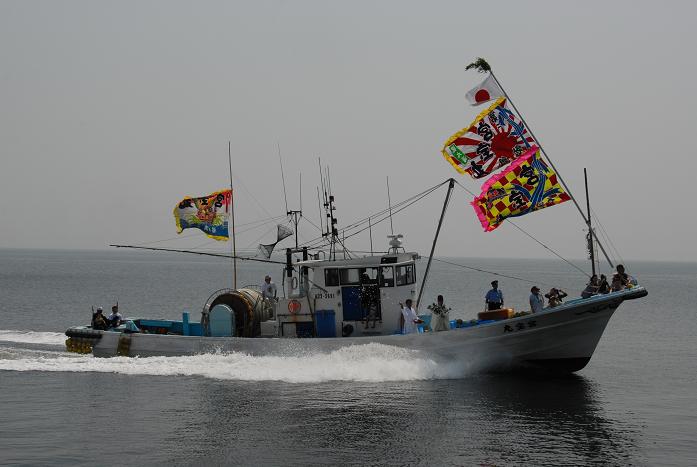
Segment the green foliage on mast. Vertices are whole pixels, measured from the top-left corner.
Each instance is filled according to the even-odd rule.
[[[469,70],[473,68],[477,70],[478,72],[482,73],[491,71],[491,68],[484,58],[478,57],[475,61],[466,66],[466,70]]]

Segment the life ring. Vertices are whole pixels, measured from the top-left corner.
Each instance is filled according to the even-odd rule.
[[[292,299],[288,303],[288,309],[289,313],[294,314],[295,314],[300,311],[302,307],[301,303],[297,300]]]

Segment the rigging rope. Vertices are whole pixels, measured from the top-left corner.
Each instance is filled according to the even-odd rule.
[[[447,180],[409,199],[413,199],[414,200],[407,204],[396,210],[394,209],[396,205],[392,207],[392,211],[391,215],[396,214],[409,207],[415,204],[424,198],[429,195],[449,181]],[[344,241],[348,238],[352,237],[390,218],[389,210],[383,210],[384,217],[374,222],[371,221],[371,225],[363,228],[344,237]],[[360,222],[362,223],[367,222],[367,217],[364,222]],[[354,225],[359,225],[359,223],[354,223]],[[341,231],[345,233],[345,229]]]
[[[521,281],[526,282],[533,284],[539,284],[554,287],[554,284],[547,284],[543,282],[538,282],[515,276],[504,274],[482,269],[451,262],[446,260],[439,259],[434,257],[433,260],[436,261],[454,266],[460,267],[466,269],[484,273],[491,274],[497,276]]]
[[[625,262],[615,245],[612,241],[609,235],[600,219],[594,209],[591,206],[591,211],[594,217],[599,225],[601,229],[601,233],[603,234],[605,239],[607,239],[610,245],[614,252],[622,263],[626,263]]]
[[[358,220],[342,229],[342,234],[357,228],[363,224],[368,223],[368,226],[344,237],[344,240],[358,234],[385,220],[389,219],[390,208],[386,208],[365,218]],[[427,189],[400,202],[392,206],[393,211],[392,215],[414,204],[440,187],[450,180],[445,181]],[[313,248],[325,244],[327,241],[325,237],[321,236],[308,241],[301,245]],[[373,222],[374,218],[381,216],[386,216],[376,222]],[[395,212],[393,208],[402,207]]]
[[[274,222],[287,216],[281,215],[273,217],[261,219],[237,225],[238,231],[237,233],[244,233],[253,230],[271,222]],[[142,246],[150,245],[170,241],[183,239],[187,238],[191,238],[199,235],[199,232],[190,232],[192,233],[181,235],[181,234],[174,237],[164,239],[138,243],[137,245]],[[253,227],[239,231],[239,227],[249,226],[253,225]]]
[[[588,273],[573,263],[563,257],[551,248],[530,234],[511,220],[507,219],[506,221],[522,232],[527,236],[546,249],[563,261],[582,273],[584,276],[590,277]],[[477,196],[463,185],[456,180],[456,183],[467,192],[471,195],[475,197]]]

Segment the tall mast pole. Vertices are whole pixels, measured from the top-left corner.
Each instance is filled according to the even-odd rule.
[[[566,184],[557,168],[555,167],[553,162],[549,157],[530,127],[524,119],[521,113],[517,108],[489,66],[488,71],[496,82],[506,98],[518,115],[524,125],[530,133],[540,149],[542,153],[550,164],[553,169],[556,173],[557,177],[578,210],[582,218],[588,226],[589,222],[575,198]],[[614,268],[613,264],[603,246],[594,231],[591,230],[591,233],[597,243],[610,266]]]
[[[592,232],[591,220],[591,216],[588,185],[587,172],[586,168],[584,168],[584,176],[585,190],[587,205],[587,212],[588,220],[587,224],[590,232]],[[592,266],[592,276],[596,275],[595,260],[593,237],[592,233],[589,233],[589,246],[590,258]]]
[[[455,180],[450,177],[448,189],[444,203],[435,235],[429,257],[427,265],[417,299],[416,307],[417,311],[418,309],[426,283],[431,264],[434,254],[439,234],[450,199],[454,186]]]
[[[236,244],[236,236],[235,221],[234,208],[235,202],[234,202],[233,179],[232,175],[231,154],[231,144],[229,140],[228,147],[229,170],[230,182],[231,198],[230,203],[231,211],[232,235],[232,245],[233,267],[233,290],[237,290],[237,270],[236,263],[237,265]]]

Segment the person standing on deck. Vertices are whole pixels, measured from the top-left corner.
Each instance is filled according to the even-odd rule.
[[[437,295],[437,303],[428,306],[432,313],[430,323],[430,327],[433,332],[444,331],[450,330],[450,325],[449,314],[450,308],[444,305],[444,297],[441,295]]]
[[[401,325],[401,330],[402,334],[408,334],[412,333],[417,332],[417,328],[416,324],[420,321],[416,312],[412,306],[412,299],[407,299],[404,306],[401,302],[399,304],[401,308],[401,315],[400,319]]]
[[[264,281],[261,286],[262,297],[271,300],[275,300],[277,295],[277,289],[275,284],[271,280],[271,276],[266,274]]]
[[[532,313],[537,313],[542,311],[544,307],[544,297],[540,293],[540,288],[534,285],[531,289],[531,294],[529,298],[530,308]]]
[[[492,288],[486,295],[485,300],[485,304],[488,310],[497,310],[503,308],[504,303],[504,299],[502,291],[498,289],[498,280],[491,281]]]

